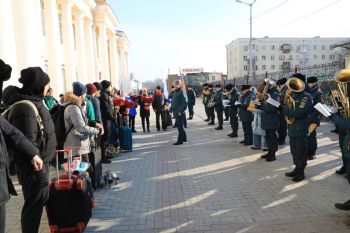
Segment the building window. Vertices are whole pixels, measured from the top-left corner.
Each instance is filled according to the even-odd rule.
[[[262,70],[266,70],[266,65],[262,65]]]
[[[271,55],[271,60],[275,60],[275,56],[273,55]]]
[[[331,60],[335,59],[335,55],[329,55],[329,59]]]
[[[215,76],[212,76],[212,81],[215,81]]]
[[[325,60],[326,56],[327,55],[322,55],[322,60]]]
[[[262,57],[262,60],[266,60],[266,56],[264,54]]]
[[[314,60],[317,60],[317,55],[312,56],[314,57]]]
[[[248,46],[244,46],[243,49],[244,51],[248,51]]]
[[[58,14],[59,26],[60,40],[61,44],[63,44],[63,39],[62,24],[62,14],[60,13]]]
[[[244,70],[248,70],[248,66],[246,64],[244,67]]]
[[[271,50],[275,50],[275,45],[272,45],[271,48]]]
[[[255,65],[254,68],[254,70],[258,70],[258,65]]]
[[[259,60],[257,58],[257,56],[253,56],[253,60],[255,61]]]
[[[271,65],[271,69],[274,70],[275,69],[275,65]]]
[[[293,60],[293,55],[289,55],[289,60]]]
[[[285,60],[285,56],[284,55],[280,55],[279,58],[279,60]]]
[[[247,56],[243,56],[243,60],[245,61],[249,60],[247,58]]]
[[[42,32],[43,36],[46,36],[45,23],[45,11],[44,11],[45,9],[44,0],[42,0],[40,1],[41,11],[41,18],[42,28]]]
[[[322,50],[326,50],[326,46],[324,45],[322,45]]]
[[[317,50],[317,45],[314,45],[313,48],[315,50]]]

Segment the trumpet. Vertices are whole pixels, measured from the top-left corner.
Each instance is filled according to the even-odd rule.
[[[350,88],[349,90],[348,85],[350,81],[350,69],[344,69],[336,73],[334,79],[337,85],[337,89],[331,91],[331,95],[330,98],[332,102],[334,108],[344,117],[349,118],[350,116],[350,107],[349,94]]]
[[[300,92],[304,91],[305,87],[305,83],[299,79],[295,77],[290,77],[292,78],[289,78],[286,84],[288,88],[288,89],[285,94],[284,103],[284,105],[288,107],[288,108],[295,109],[296,106],[295,101],[291,95],[292,95],[292,92]],[[295,120],[293,117],[291,117],[285,116],[285,121],[286,119],[287,124],[293,124]]]

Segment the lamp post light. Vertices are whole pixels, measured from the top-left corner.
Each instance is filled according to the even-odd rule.
[[[249,67],[247,80],[247,84],[249,84],[249,78],[250,76],[253,72],[253,68],[252,45],[252,8],[253,6],[256,2],[256,0],[254,0],[250,3],[244,2],[240,0],[236,0],[237,3],[241,3],[249,6],[250,8],[250,31],[249,48],[250,57],[249,62]]]

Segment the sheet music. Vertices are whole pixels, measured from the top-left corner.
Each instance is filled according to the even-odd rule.
[[[267,104],[268,103],[278,108],[280,106],[280,102],[275,100],[274,99],[269,97],[267,100]]]
[[[326,117],[328,117],[332,115],[331,111],[328,110],[330,110],[326,105],[319,103],[315,105],[314,108],[320,112],[320,113]]]

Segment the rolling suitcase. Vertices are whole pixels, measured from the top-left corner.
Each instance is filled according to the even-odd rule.
[[[91,165],[92,171],[90,171],[90,175],[93,188],[96,190],[97,189],[99,180],[102,175],[102,166],[101,149],[98,144],[100,144],[98,142],[99,138],[96,138],[95,143],[96,143],[94,149],[93,147],[91,151],[89,154],[89,161]]]
[[[50,182],[49,187],[49,199],[46,208],[50,228],[50,232],[83,232],[85,229],[92,215],[92,209],[94,205],[93,200],[88,190],[87,184],[84,178],[72,175],[72,171],[68,169],[68,174],[66,174],[59,176],[58,166],[56,164],[57,177]],[[71,150],[62,151],[58,150],[55,151],[57,163],[59,153],[63,152],[68,155],[68,168],[70,167],[72,153]]]
[[[132,131],[130,127],[125,126],[119,129],[119,143],[121,150],[127,151],[131,152],[132,150]]]

